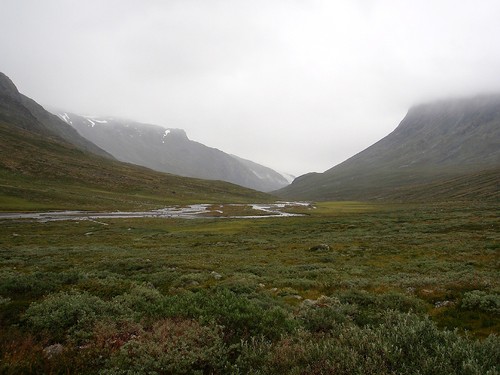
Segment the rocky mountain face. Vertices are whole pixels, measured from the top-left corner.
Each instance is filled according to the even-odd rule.
[[[281,174],[267,167],[225,153],[217,149],[209,147],[189,139],[184,130],[172,128],[168,129],[158,126],[109,117],[103,118],[84,116],[54,110],[58,117],[74,128],[83,136],[111,154],[118,160],[144,166],[159,171],[183,176],[226,181],[257,190],[267,192],[281,188],[289,184],[288,180]]]
[[[322,173],[313,173],[299,177],[289,186],[277,192],[280,196],[297,199],[332,200],[343,200],[410,199],[417,190],[421,199],[425,199],[427,187],[429,195],[441,195],[444,200],[447,193],[436,191],[446,185],[450,195],[461,190],[462,197],[473,196],[490,198],[498,197],[500,158],[500,95],[486,95],[475,97],[440,101],[413,107],[395,130],[380,141],[342,163]],[[481,186],[477,185],[478,181],[482,181]]]
[[[56,116],[48,112],[41,106],[31,99],[20,93],[13,82],[4,74],[0,72],[0,120],[18,128],[66,142],[82,150],[94,153],[95,154],[112,158],[112,156],[88,140],[83,137],[74,129]]]

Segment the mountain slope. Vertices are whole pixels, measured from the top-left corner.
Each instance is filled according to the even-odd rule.
[[[10,125],[58,140],[63,140],[74,145],[80,149],[91,152],[95,154],[111,158],[112,156],[83,137],[69,125],[52,114],[48,112],[36,102],[20,93],[13,82],[4,74],[0,72],[0,120],[4,121]]]
[[[143,209],[159,207],[169,204],[269,201],[274,197],[222,181],[208,181],[171,175],[150,170],[146,168],[124,163],[83,150],[81,146],[70,143],[44,125],[38,118],[52,122],[53,118],[34,102],[27,101],[28,108],[12,83],[4,79],[0,81],[0,210],[7,211],[42,209],[91,209],[96,210],[119,209]],[[36,110],[36,117],[29,109]],[[59,120],[52,123],[57,126]]]
[[[419,200],[434,197],[446,198],[444,185],[451,189],[463,190],[463,182],[468,181],[469,193],[463,192],[462,198],[492,199],[498,197],[498,169],[500,165],[500,94],[470,98],[441,101],[413,107],[393,132],[378,142],[344,162],[322,173],[314,173],[299,177],[288,187],[277,192],[281,197],[320,200],[372,200],[376,199],[397,200]],[[475,195],[476,188],[485,194]],[[482,179],[483,174],[491,177]]]
[[[215,180],[223,180],[261,191],[269,191],[278,189],[285,186],[289,183],[285,177],[269,168],[233,156],[189,139],[184,131],[180,129],[166,129],[159,126],[112,118],[85,117],[70,113],[58,111],[54,111],[58,116],[72,126],[83,136],[111,154],[119,160],[144,166],[160,171],[184,176]]]

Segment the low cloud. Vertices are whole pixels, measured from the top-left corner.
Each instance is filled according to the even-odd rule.
[[[192,139],[293,174],[325,170],[367,147],[395,128],[411,105],[444,97],[472,95],[500,90],[500,49],[496,48],[500,25],[497,20],[500,9],[499,1],[347,1],[194,1],[122,1],[6,0],[2,4],[4,19],[0,26],[1,70],[12,78],[21,91],[43,104],[60,107],[77,113],[114,115],[171,127],[183,127]]]

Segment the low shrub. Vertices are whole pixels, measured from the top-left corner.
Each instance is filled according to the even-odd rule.
[[[162,303],[161,314],[167,317],[176,317],[193,318],[205,323],[213,321],[222,326],[227,339],[238,341],[252,336],[261,335],[271,338],[277,338],[282,334],[292,331],[297,325],[293,318],[284,308],[277,306],[267,309],[263,308],[258,302],[238,295],[226,289],[218,289],[214,291],[201,290],[195,293],[185,293],[180,295],[165,297]]]
[[[271,374],[283,373],[292,374],[388,374],[420,374],[424,375],[445,374],[497,374],[500,369],[500,340],[496,337],[492,336],[484,341],[474,341],[460,336],[454,331],[440,331],[430,320],[421,318],[414,314],[405,314],[393,311],[384,314],[382,323],[376,326],[360,327],[350,323],[339,324],[334,332],[325,335],[303,331],[296,334],[282,337],[279,341],[274,343],[264,339],[249,340],[241,344],[240,354],[234,363],[235,370],[241,374],[248,373]]]
[[[500,295],[477,290],[475,290],[470,292],[466,292],[463,297],[460,305],[462,309],[467,310],[472,310],[476,309],[485,312],[494,313],[500,315]]]
[[[339,324],[351,321],[353,316],[357,313],[357,307],[354,305],[341,303],[339,299],[323,296],[314,301],[306,300],[301,304],[297,317],[304,327],[306,329],[311,332],[328,332],[337,327]]]
[[[76,272],[64,272],[60,273],[50,272],[35,272],[27,274],[17,273],[3,274],[0,278],[0,294],[6,296],[10,296],[14,298],[27,297],[33,298],[40,297],[46,294],[52,293],[59,290],[65,285],[71,285],[77,283],[81,276]]]
[[[193,320],[180,320],[167,319],[156,322],[150,329],[144,330],[137,335],[129,336],[129,340],[125,343],[115,352],[111,356],[103,368],[99,373],[103,375],[128,374],[192,374],[221,373],[227,362],[226,354],[227,350],[224,344],[220,328],[214,325],[204,326]]]
[[[163,299],[162,294],[150,284],[145,283],[133,286],[128,292],[118,296],[113,299],[113,302],[126,309],[133,312],[135,318],[138,319],[148,316],[155,316],[158,311],[158,307],[161,303]]]
[[[123,317],[125,315],[131,315],[131,312],[122,306],[109,302],[104,301],[85,292],[71,291],[67,292],[61,292],[47,296],[43,301],[31,303],[25,314],[24,319],[32,330],[36,332],[40,331],[45,332],[55,340],[64,340],[68,336],[83,337],[87,337],[90,333],[94,325],[97,320]]]

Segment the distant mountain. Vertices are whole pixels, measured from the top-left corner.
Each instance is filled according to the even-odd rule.
[[[172,128],[167,129],[160,126],[141,123],[109,117],[98,117],[82,116],[71,113],[53,110],[55,114],[75,129],[84,137],[108,152],[119,160],[147,167],[159,171],[190,177],[231,182],[246,187],[265,192],[281,188],[289,184],[287,178],[272,169],[263,166],[220,151],[189,139],[184,130]]]
[[[19,92],[13,82],[4,74],[0,72],[0,119],[11,125],[31,132],[65,141],[75,146],[80,149],[91,152],[95,154],[112,158],[112,156],[82,136],[70,126],[56,116],[44,110],[44,108],[31,99],[25,96]]]
[[[442,199],[498,199],[500,182],[500,95],[485,95],[476,97],[441,101],[417,106],[410,109],[407,115],[393,132],[375,144],[340,164],[322,173],[312,173],[299,177],[289,186],[275,193],[286,198],[321,200],[424,200],[430,197]]]
[[[117,161],[108,154],[81,136],[65,122],[47,112],[34,101],[20,94],[10,79],[0,73],[0,211],[67,209],[115,210],[156,208],[171,204],[239,202],[253,202],[274,200],[272,196],[222,181],[210,181],[177,176],[159,172],[143,167]]]

